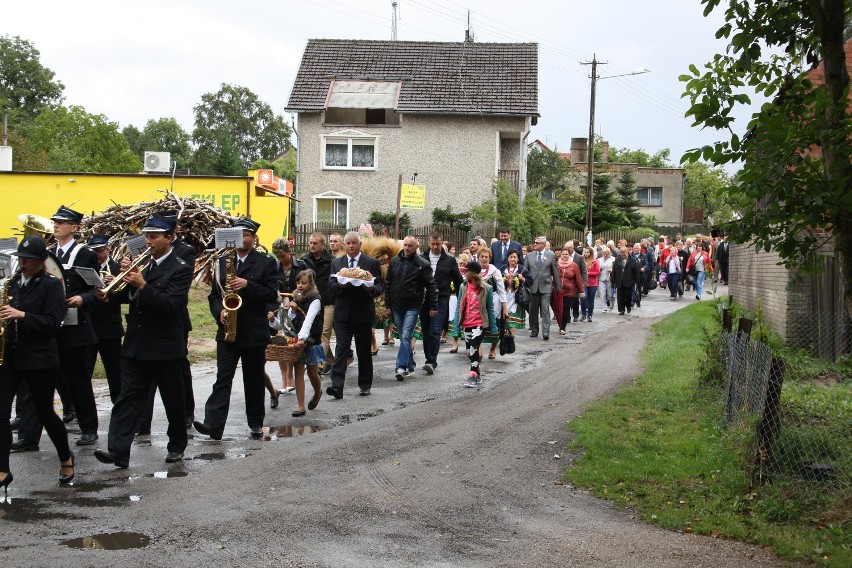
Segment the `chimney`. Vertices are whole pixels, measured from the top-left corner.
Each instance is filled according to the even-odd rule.
[[[609,163],[609,156],[610,144],[606,141],[601,141],[601,162],[605,163]]]
[[[571,155],[571,161],[572,165],[580,164],[584,164],[588,162],[588,143],[587,138],[572,138],[571,141],[570,151]]]

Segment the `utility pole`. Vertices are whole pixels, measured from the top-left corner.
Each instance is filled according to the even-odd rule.
[[[399,226],[400,214],[401,198],[402,188],[403,174],[399,174],[396,207],[396,211],[394,233],[394,239],[399,239]]]
[[[593,58],[591,62],[580,62],[584,65],[591,65],[591,86],[590,109],[589,132],[587,146],[587,176],[586,199],[585,225],[583,238],[586,239],[592,227],[593,215],[592,205],[593,201],[593,174],[594,152],[594,135],[595,103],[597,75],[597,66],[606,64],[606,62],[600,62],[596,60],[596,56],[593,53]]]

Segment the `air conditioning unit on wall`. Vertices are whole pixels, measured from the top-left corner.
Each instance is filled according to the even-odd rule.
[[[169,172],[171,167],[170,152],[150,152],[146,151],[144,154],[144,164],[143,168],[145,172]]]

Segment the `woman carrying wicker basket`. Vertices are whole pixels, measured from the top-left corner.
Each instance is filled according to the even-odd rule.
[[[296,276],[296,290],[291,307],[291,317],[297,336],[296,347],[304,348],[294,366],[294,372],[297,403],[297,409],[292,412],[293,417],[305,416],[305,386],[304,377],[306,369],[313,391],[313,395],[306,409],[314,410],[322,397],[321,380],[318,365],[325,361],[325,355],[321,343],[323,320],[321,299],[315,283],[315,274],[313,270],[305,269]]]

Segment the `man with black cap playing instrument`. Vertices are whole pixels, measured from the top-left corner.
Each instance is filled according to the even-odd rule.
[[[107,379],[111,400],[114,404],[120,391],[121,377],[121,343],[124,332],[122,322],[121,303],[107,301],[94,304],[92,311],[92,322],[98,342],[89,349],[88,357],[89,375],[93,372],[98,354],[100,355]],[[108,238],[104,235],[93,235],[87,241],[87,246],[96,253],[100,274],[107,284],[121,272],[120,264],[110,257],[110,248],[108,244]]]
[[[97,256],[88,247],[74,240],[84,215],[62,205],[53,216],[55,244],[48,248],[64,267],[67,311],[58,339],[60,366],[75,408],[79,425],[82,433],[76,444],[80,446],[93,445],[98,439],[98,418],[87,354],[91,346],[98,342],[91,322],[91,311],[94,305],[100,302],[93,286],[89,284],[75,271],[74,266],[98,270]],[[33,410],[25,407],[19,430],[19,439],[37,443],[41,435],[42,425]]]
[[[236,250],[235,258],[228,258],[231,253],[223,255],[218,264],[218,272],[212,283],[209,301],[211,313],[218,323],[217,342],[217,377],[205,406],[205,417],[203,422],[195,421],[194,426],[199,432],[214,439],[221,439],[228,415],[232,384],[238,362],[242,361],[242,370],[247,420],[251,435],[257,437],[261,435],[264,415],[265,386],[264,382],[265,350],[270,341],[267,316],[267,305],[277,302],[278,273],[276,263],[272,258],[255,250],[255,236],[260,225],[246,218],[241,218],[234,226],[243,230],[242,240]],[[226,309],[224,301],[226,288],[241,299],[240,307],[235,310]],[[236,316],[236,334],[233,338],[226,334],[226,322]],[[234,277],[228,274],[227,265],[234,262]]]
[[[187,353],[180,316],[188,301],[188,293],[194,269],[173,253],[171,246],[174,236],[174,222],[154,213],[143,229],[152,259],[142,271],[132,270],[130,260],[122,260],[123,278],[127,285],[114,300],[130,304],[127,320],[127,331],[122,347],[122,373],[121,390],[111,414],[107,450],[97,449],[94,454],[99,461],[123,468],[129,465],[130,449],[151,383],[155,382],[158,386],[168,420],[168,438],[166,463],[182,461],[187,442],[181,364]]]
[[[13,480],[9,465],[11,435],[9,422],[12,400],[19,384],[24,380],[28,383],[33,408],[43,422],[60,458],[60,484],[67,485],[74,481],[74,456],[69,447],[65,426],[53,409],[53,401],[60,365],[56,338],[66,312],[65,293],[61,281],[44,271],[45,260],[48,256],[44,241],[40,236],[28,236],[18,245],[19,272],[3,284],[3,303],[0,307],[0,316],[5,324],[4,335],[4,360],[0,370],[0,486],[5,490]]]

